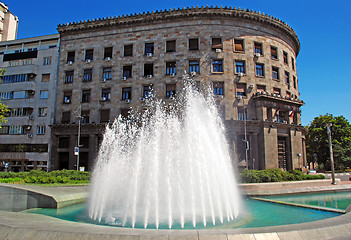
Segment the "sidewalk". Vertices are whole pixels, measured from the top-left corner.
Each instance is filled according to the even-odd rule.
[[[314,180],[291,182],[284,182],[264,183],[254,184],[256,183],[246,184],[239,184],[242,194],[248,196],[258,196],[277,195],[292,194],[307,193],[314,192],[312,193],[325,192],[347,191],[351,191],[351,181],[340,181],[340,179],[336,179],[336,185],[332,185],[330,178],[325,180]]]

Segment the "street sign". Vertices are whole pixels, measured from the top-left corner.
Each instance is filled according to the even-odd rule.
[[[74,149],[74,155],[78,156],[79,154],[79,149],[80,148],[76,147]]]

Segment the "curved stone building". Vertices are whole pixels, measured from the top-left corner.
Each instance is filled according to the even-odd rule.
[[[280,168],[288,170],[302,168],[305,164],[305,130],[300,123],[300,107],[304,104],[299,97],[296,58],[300,49],[300,44],[297,36],[293,29],[279,19],[250,10],[223,7],[196,7],[143,13],[63,24],[58,26],[61,42],[55,121],[52,129],[53,139],[52,169],[75,168],[77,159],[73,152],[78,143],[78,121],[81,120],[80,137],[79,166],[91,169],[105,125],[120,114],[126,115],[130,109],[143,109],[144,100],[151,91],[167,101],[178,93],[181,88],[183,73],[189,73],[199,84],[200,88],[210,85],[226,125],[228,137],[233,154],[233,164],[251,169]]]

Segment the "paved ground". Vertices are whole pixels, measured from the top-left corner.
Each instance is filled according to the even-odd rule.
[[[335,178],[337,178],[341,179],[341,181],[343,181],[347,182],[347,181],[351,183],[350,179],[351,177],[351,173],[337,173],[335,174]],[[327,179],[331,179],[331,174],[324,174]]]
[[[338,217],[308,223],[262,228],[236,229],[186,230],[159,230],[127,229],[93,225],[82,223],[74,223],[41,215],[32,214],[21,212],[17,213],[0,211],[0,239],[31,239],[35,240],[46,239],[121,239],[151,240],[149,239],[162,240],[180,239],[189,240],[210,240],[214,239],[233,240],[286,240],[309,240],[316,239],[320,240],[325,239],[351,239],[351,213],[344,214]],[[301,187],[296,184],[292,187],[283,186],[279,191],[284,191],[289,189],[295,192],[308,191],[312,189],[318,189],[337,190],[341,188],[344,190],[351,189],[351,182],[340,182],[340,185],[315,186]],[[81,187],[75,188],[59,189],[51,188],[41,190],[35,187],[31,190],[40,191],[46,191],[51,194],[56,195],[65,195],[64,192],[71,196],[72,192],[84,192],[88,188],[77,190]],[[277,186],[267,185],[266,191],[277,191]]]

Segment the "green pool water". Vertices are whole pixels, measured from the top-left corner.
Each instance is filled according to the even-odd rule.
[[[341,214],[330,212],[296,207],[273,203],[266,202],[250,199],[245,199],[245,209],[242,209],[242,214],[237,220],[218,226],[207,226],[206,228],[216,227],[217,228],[247,228],[262,227],[283,225],[301,223],[315,221],[338,216]],[[36,209],[28,210],[27,212],[46,215],[53,217],[75,222],[81,222],[97,224],[93,222],[87,215],[86,204],[79,204],[59,209]],[[192,229],[192,225],[190,223],[185,225],[185,228]],[[161,228],[167,229],[167,224],[159,226]],[[142,229],[142,223],[138,226]],[[148,227],[152,228],[154,227],[150,226]],[[173,227],[177,229],[177,226]]]
[[[346,210],[351,203],[351,192],[340,192],[336,193],[328,193],[310,194],[290,195],[271,197],[264,197],[267,199],[292,203],[295,203],[315,206],[322,207],[333,208],[335,209]]]

